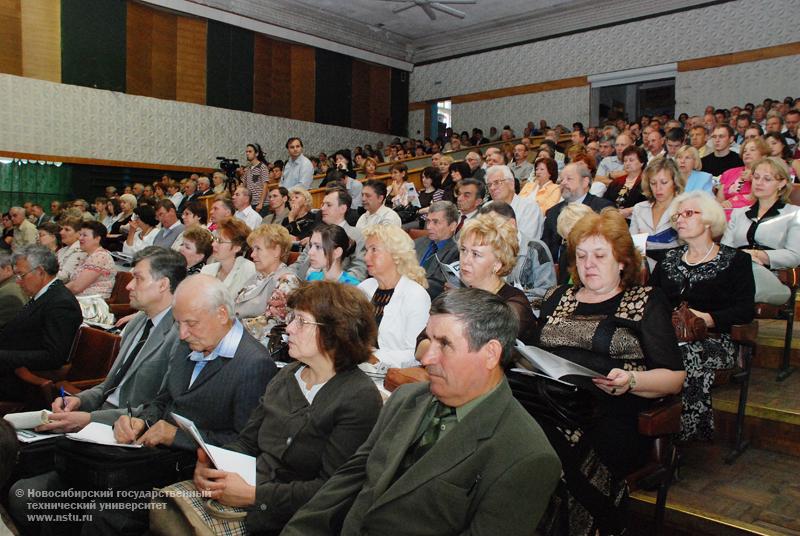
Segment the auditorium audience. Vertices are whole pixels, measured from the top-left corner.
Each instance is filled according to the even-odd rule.
[[[59,234],[62,242],[62,246],[56,253],[59,266],[58,278],[64,282],[68,282],[73,278],[78,267],[88,255],[82,250],[78,239],[82,221],[80,218],[67,216],[61,218]]]
[[[400,217],[397,212],[385,204],[387,193],[387,187],[384,181],[378,180],[372,180],[364,183],[364,187],[362,191],[362,203],[365,211],[359,218],[355,226],[359,231],[363,232],[366,227],[373,225],[393,225],[400,226],[402,222]],[[402,166],[402,164],[396,164],[395,165]]]
[[[160,224],[160,228],[153,241],[153,245],[168,249],[173,248],[175,242],[181,235],[184,229],[184,225],[179,218],[174,204],[168,199],[161,199],[156,203],[155,212],[156,217]]]
[[[686,192],[701,190],[713,195],[714,180],[710,173],[701,171],[702,165],[702,161],[699,152],[692,146],[685,145],[677,150],[675,158],[679,170],[682,174],[684,179]]]
[[[263,315],[267,308],[267,302],[276,286],[280,276],[291,272],[285,263],[292,245],[292,239],[285,227],[276,224],[260,225],[247,236],[247,243],[250,248],[250,256],[256,272],[244,283],[240,291],[236,294],[234,302],[235,313],[238,318],[249,318]]]
[[[262,222],[262,217],[257,211],[253,209],[251,201],[251,192],[245,186],[239,186],[234,191],[231,199],[235,209],[234,217],[242,221],[252,230],[256,229]]]
[[[420,266],[425,269],[425,273],[428,284],[427,290],[432,300],[444,290],[444,284],[446,280],[443,264],[450,264],[458,260],[458,247],[453,238],[459,221],[459,212],[455,205],[448,201],[436,201],[430,205],[426,221],[427,236],[416,238],[414,242],[415,250]]]
[[[290,297],[286,328],[290,356],[296,360],[282,369],[271,382],[237,438],[224,448],[257,457],[256,485],[251,487],[238,475],[213,468],[204,454],[200,453],[194,475],[194,487],[223,505],[247,508],[247,514],[243,521],[248,533],[277,533],[299,509],[306,505],[320,488],[369,436],[382,406],[382,400],[374,384],[356,365],[368,361],[376,338],[376,328],[371,306],[361,292],[354,288],[329,282],[318,282],[296,291]],[[291,437],[291,448],[287,448],[286,437]]]
[[[280,185],[286,189],[290,188],[297,185],[310,189],[313,178],[313,166],[311,162],[303,153],[303,143],[301,139],[297,137],[290,137],[286,143],[286,148],[289,154],[289,158],[285,162]]]
[[[212,232],[216,233],[221,221],[227,219],[232,219],[235,210],[231,201],[227,194],[216,195],[211,208],[208,229]]]
[[[51,222],[44,222],[37,227],[37,243],[46,247],[58,256],[58,252],[63,246],[60,232],[60,228],[58,224]]]
[[[518,228],[524,240],[528,241],[541,238],[543,218],[542,213],[536,200],[531,197],[524,198],[515,193],[514,177],[510,169],[504,165],[496,165],[488,168],[486,172],[487,187],[492,200],[499,201],[509,204],[517,215]]]
[[[726,124],[716,126],[712,133],[713,153],[708,154],[702,158],[702,171],[708,172],[715,177],[721,176],[726,171],[743,165],[742,160],[737,152],[734,152],[731,147],[733,142],[734,132],[733,128]]]
[[[750,258],[747,254],[725,245],[718,245],[714,242],[725,230],[725,217],[721,206],[706,192],[695,191],[682,194],[674,200],[671,220],[683,245],[666,252],[663,259],[657,264],[649,280],[650,284],[663,290],[674,309],[685,301],[692,313],[703,320],[716,335],[682,344],[683,361],[687,374],[684,386],[680,437],[685,440],[694,439],[709,439],[713,436],[714,423],[710,392],[716,369],[732,368],[737,350],[730,336],[731,325],[751,322],[754,312],[754,284]]]
[[[373,225],[364,229],[365,245],[365,263],[370,277],[358,285],[371,301],[375,309],[375,317],[378,328],[378,344],[374,354],[379,361],[390,367],[401,367],[415,364],[414,352],[417,338],[427,322],[431,299],[425,289],[428,285],[424,270],[417,260],[413,242],[407,233],[396,225]]]
[[[122,247],[122,252],[127,255],[131,256],[138,251],[148,246],[152,245],[159,230],[157,229],[158,221],[156,217],[155,210],[151,205],[143,204],[134,208],[134,215],[128,225],[127,237]]]
[[[306,277],[306,281],[318,281],[322,280],[331,281],[353,285],[357,285],[361,282],[342,269],[343,261],[352,255],[355,249],[355,244],[347,235],[344,229],[337,225],[331,225],[322,223],[315,227],[310,237],[308,258],[309,262],[309,270]]]
[[[577,396],[572,410],[561,408],[534,415],[561,459],[563,469],[561,481],[538,528],[541,534],[621,534],[626,528],[627,485],[624,477],[645,463],[652,440],[639,435],[637,425],[639,411],[650,406],[650,399],[680,392],[685,375],[670,318],[669,308],[661,292],[639,286],[640,255],[634,246],[625,220],[618,211],[606,210],[599,214],[588,214],[575,225],[568,237],[568,253],[574,286],[560,286],[547,294],[541,310],[542,325],[534,337],[538,346],[599,373],[592,381],[599,391],[596,396]]]
[[[73,275],[66,284],[67,289],[77,296],[82,297],[98,296],[104,300],[109,298],[114,285],[116,270],[111,254],[101,246],[101,241],[106,235],[106,227],[100,223],[95,221],[88,221],[81,224],[78,240],[81,250],[87,255],[77,267]]]
[[[11,247],[14,251],[26,245],[36,244],[37,238],[37,234],[35,225],[27,219],[25,209],[21,207],[10,207],[9,212],[10,218],[13,225],[13,237]]]
[[[557,163],[551,158],[545,157],[536,159],[533,168],[533,174],[525,185],[524,185],[519,193],[519,197],[526,198],[529,196],[533,196],[539,206],[541,214],[546,216],[548,210],[560,202],[561,198],[561,190],[556,182],[558,178],[558,170]]]
[[[787,167],[782,159],[773,156],[756,161],[751,166],[752,195],[755,200],[752,206],[734,209],[727,229],[721,243],[727,246],[740,249],[751,256],[755,282],[755,301],[778,305],[783,305],[789,299],[790,291],[770,270],[796,267],[800,265],[800,208],[788,203],[791,186]]]
[[[633,212],[633,206],[645,200],[645,196],[642,190],[642,172],[647,163],[647,156],[644,150],[639,147],[632,146],[625,149],[622,154],[624,175],[613,180],[608,186],[604,195],[605,199],[613,203],[623,216],[629,219]]]
[[[257,272],[253,262],[244,257],[247,250],[247,239],[250,231],[246,224],[240,220],[233,218],[223,218],[219,223],[216,235],[213,240],[212,250],[214,263],[206,264],[201,270],[201,274],[209,275],[223,282],[228,291],[234,298],[243,287]]]
[[[260,223],[263,224],[282,224],[289,215],[289,191],[286,187],[274,185],[270,187],[267,200],[269,212]],[[301,185],[296,187],[302,188]]]

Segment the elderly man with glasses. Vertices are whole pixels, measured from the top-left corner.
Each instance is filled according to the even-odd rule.
[[[20,367],[26,367],[32,371],[58,369],[66,362],[74,338],[82,321],[81,309],[74,295],[57,279],[58,265],[55,255],[46,247],[39,245],[26,245],[16,250],[12,257],[13,272],[20,287],[31,300],[0,331],[0,389],[5,399],[20,399],[24,393],[21,384],[14,374],[14,370]]]

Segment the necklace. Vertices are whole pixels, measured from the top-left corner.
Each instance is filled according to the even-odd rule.
[[[711,246],[703,257],[698,261],[693,263],[688,260],[689,249],[688,248],[685,254],[684,253],[683,259],[686,264],[690,266],[695,266],[700,264],[704,262],[709,256],[713,250],[716,244],[712,242]]]

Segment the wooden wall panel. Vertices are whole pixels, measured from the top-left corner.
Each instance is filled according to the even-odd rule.
[[[384,66],[370,65],[370,123],[368,129],[377,132],[389,132],[389,127],[391,104],[391,69]]]
[[[290,57],[291,80],[290,87],[291,104],[290,117],[297,120],[314,121],[315,113],[315,94],[316,88],[315,79],[316,69],[314,48],[302,45],[292,45]]]
[[[158,10],[154,10],[151,35],[152,44],[151,61],[152,89],[151,96],[159,98],[175,100],[176,96],[176,87],[177,39],[177,16]]]
[[[207,41],[207,22],[203,19],[199,19],[181,16],[176,19],[176,100],[200,104],[206,104],[206,81],[207,59],[206,47]]]
[[[281,117],[290,117],[291,111],[291,67],[290,63],[291,45],[280,41],[272,40],[270,48],[272,71],[268,85],[270,97],[268,109],[268,114]]]
[[[61,0],[28,0],[21,3],[22,39],[22,64],[23,76],[55,82],[61,82],[61,30],[60,26],[61,10]]]
[[[151,63],[153,43],[151,39],[153,14],[154,10],[142,4],[131,2],[127,5],[126,38],[126,86],[128,94],[150,96],[152,91],[152,74]]]
[[[23,75],[22,60],[22,32],[21,9],[21,0],[0,0],[0,72],[15,75]]]
[[[370,126],[372,114],[371,105],[371,76],[372,66],[366,63],[354,59],[352,66],[352,93],[351,114],[352,120],[351,124],[352,128],[366,130],[370,130]]]
[[[261,34],[256,34],[254,40],[253,112],[263,114],[269,114],[272,97],[271,91],[272,87],[271,79],[272,75],[272,53],[271,49],[273,41],[267,37]]]

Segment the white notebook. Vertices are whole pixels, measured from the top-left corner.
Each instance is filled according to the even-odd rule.
[[[215,468],[224,471],[239,474],[249,485],[256,486],[256,461],[255,457],[207,444],[203,439],[198,429],[192,421],[175,413],[170,413],[177,425],[191,437],[199,447],[205,451]]]
[[[119,443],[115,440],[113,429],[110,425],[95,422],[91,422],[77,433],[69,433],[65,436],[72,440],[98,444],[103,445],[116,446],[130,448],[141,448],[142,444],[127,444]]]

